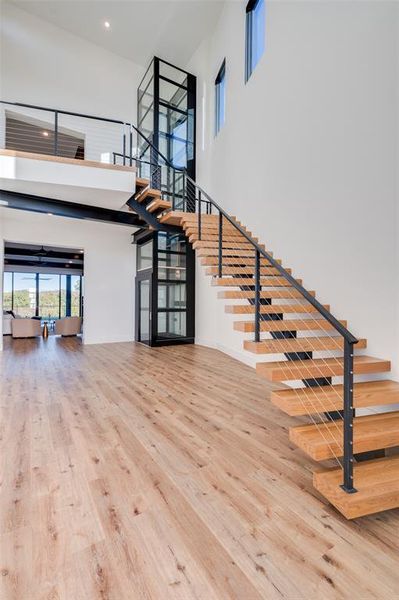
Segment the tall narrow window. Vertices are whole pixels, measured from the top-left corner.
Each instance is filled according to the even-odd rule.
[[[265,7],[264,0],[249,0],[246,9],[246,37],[245,78],[247,82],[265,50]]]
[[[219,71],[215,81],[215,135],[217,135],[223,125],[225,121],[225,67],[226,61],[224,60]]]

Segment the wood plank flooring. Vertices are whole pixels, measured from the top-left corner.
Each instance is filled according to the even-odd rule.
[[[298,422],[274,407],[268,399],[273,386],[256,375],[256,371],[214,350],[196,346],[180,346],[151,349],[131,343],[82,346],[79,340],[51,337],[47,340],[8,340],[0,362],[1,505],[0,598],[7,600],[240,600],[372,598],[391,600],[399,597],[399,511],[392,511],[348,522],[312,489],[312,464],[288,439],[288,427]]]

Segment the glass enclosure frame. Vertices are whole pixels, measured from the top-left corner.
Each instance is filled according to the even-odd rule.
[[[163,231],[153,232],[143,230],[134,236],[137,244],[137,259],[135,322],[135,337],[136,341],[152,346],[156,346],[187,343],[194,343],[195,323],[195,253],[187,239],[181,231],[173,233]],[[148,340],[143,339],[140,324],[143,317],[140,296],[140,292],[143,281],[150,281],[150,294],[149,319],[151,332]],[[152,263],[149,268],[147,261],[142,261],[142,249],[152,242]],[[150,254],[146,249],[146,257]]]
[[[144,142],[137,151],[140,160],[139,165],[139,173],[141,177],[149,178],[154,165],[160,165],[160,157],[156,149],[177,169],[184,169],[191,178],[195,180],[196,174],[196,77],[164,60],[154,57],[140,83],[137,92],[137,128],[155,145],[156,151]],[[161,180],[153,187],[160,187],[165,197],[171,195],[172,187],[178,196],[179,188],[184,189],[183,173],[164,166],[158,175]]]

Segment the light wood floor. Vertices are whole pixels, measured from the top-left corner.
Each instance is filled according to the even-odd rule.
[[[129,343],[81,347],[80,341],[52,338],[41,340],[7,342],[1,361],[1,542],[0,579],[5,600],[179,600],[340,599],[399,599],[399,511],[392,511],[348,523],[312,489],[310,461],[289,443],[287,428],[292,421],[268,402],[268,384],[251,369],[218,352],[195,345],[153,349]]]

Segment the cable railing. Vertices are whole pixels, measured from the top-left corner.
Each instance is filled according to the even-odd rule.
[[[306,410],[311,420],[330,449],[331,454],[343,471],[342,488],[349,493],[355,492],[353,476],[354,455],[353,448],[353,368],[354,346],[359,340],[295,278],[200,186],[188,174],[185,168],[175,166],[154,145],[151,136],[145,135],[133,124],[118,120],[18,103],[1,102],[8,112],[0,127],[0,146],[11,149],[26,148],[26,151],[65,156],[85,160],[98,160],[115,165],[136,167],[138,176],[148,181],[148,185],[161,191],[162,198],[169,200],[172,210],[193,214],[192,226],[199,242],[205,242],[212,251],[213,274],[224,284],[239,287],[249,301],[249,310],[242,313],[253,315],[253,341],[258,344],[264,331],[270,334],[273,340],[302,339],[295,336],[297,330],[308,332],[323,331],[315,350],[330,354],[330,358],[320,358],[322,366],[310,369],[307,361],[313,351],[310,336],[308,353],[294,349],[283,352],[287,359],[286,363],[291,379],[295,380],[295,367],[300,365],[302,374],[309,374],[308,379],[299,378],[309,387],[309,398],[312,410]],[[330,417],[330,410],[323,400],[327,389],[335,391],[343,410],[335,411],[343,426],[341,431],[336,420]],[[331,365],[342,365],[342,359],[334,354],[344,350],[343,365],[343,396],[334,387],[328,386],[336,372]],[[294,320],[284,318],[285,302],[289,302],[289,312],[297,315]],[[296,391],[299,401],[304,404],[300,393]],[[315,414],[322,422],[316,422]],[[275,299],[280,305],[273,305]]]

